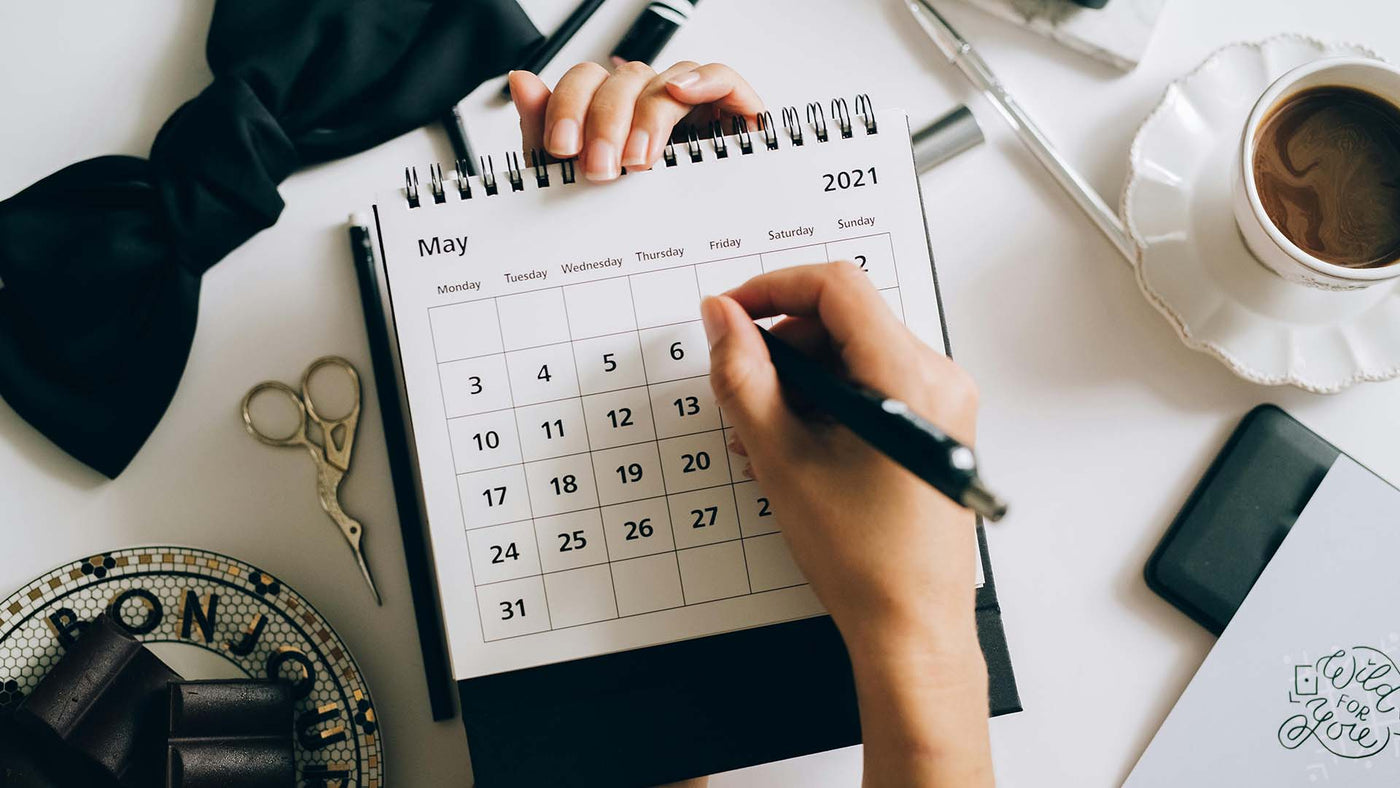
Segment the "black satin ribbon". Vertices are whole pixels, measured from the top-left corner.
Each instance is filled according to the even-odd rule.
[[[276,186],[297,168],[359,152],[432,121],[484,80],[510,68],[539,36],[514,0],[221,0],[215,7],[206,49],[215,81],[178,109],[158,132],[148,159],[109,155],[72,164],[0,203],[0,394],[15,411],[64,450],[111,478],[122,472],[157,424],[178,387],[194,333],[201,276],[208,268],[277,219],[284,206]]]

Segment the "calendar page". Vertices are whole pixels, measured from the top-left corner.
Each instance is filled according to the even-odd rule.
[[[711,141],[700,142],[698,163],[682,145],[675,165],[627,174],[613,184],[561,183],[566,172],[552,164],[547,187],[527,168],[517,183],[500,173],[495,195],[474,178],[468,200],[449,178],[439,201],[424,183],[419,207],[409,207],[403,191],[382,197],[375,210],[454,673],[461,679],[818,615],[824,611],[790,556],[763,485],[745,475],[745,460],[726,450],[733,430],[712,395],[699,302],[761,273],[808,263],[849,259],[864,269],[894,312],[929,345],[947,351],[905,118],[885,112],[874,135],[856,123],[851,137],[820,142],[809,131],[805,145],[771,149],[755,136],[748,154],[732,136],[721,159]]]

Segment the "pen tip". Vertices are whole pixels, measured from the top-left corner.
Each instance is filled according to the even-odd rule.
[[[996,522],[1002,519],[1008,511],[1008,504],[989,490],[980,479],[974,478],[963,494],[961,503],[968,508],[979,514],[989,521]]]

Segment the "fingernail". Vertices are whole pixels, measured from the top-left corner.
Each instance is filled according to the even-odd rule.
[[[548,148],[550,152],[557,156],[568,157],[577,155],[581,146],[580,125],[570,117],[558,120],[551,132]]]
[[[701,301],[701,315],[704,328],[710,346],[713,347],[719,343],[728,331],[727,319],[723,305],[716,297],[708,297]]]
[[[592,181],[610,181],[615,179],[620,175],[617,150],[611,143],[603,140],[595,140],[590,145],[584,160],[584,173],[586,178]]]
[[[747,457],[746,449],[740,439],[736,436],[727,443],[728,449],[737,456]]]
[[[701,79],[701,75],[695,71],[689,71],[675,76],[668,80],[668,84],[680,89],[685,89],[693,87],[699,83]]]
[[[633,131],[627,142],[624,150],[622,164],[629,167],[643,166],[647,163],[650,143],[649,133],[641,128]]]

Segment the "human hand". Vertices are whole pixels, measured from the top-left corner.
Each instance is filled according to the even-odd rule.
[[[756,277],[725,296],[707,300],[702,308],[712,345],[711,381],[722,409],[735,423],[741,448],[773,504],[775,514],[798,563],[854,650],[867,640],[884,641],[901,633],[932,634],[961,648],[973,637],[975,532],[973,515],[837,424],[800,418],[785,396],[752,318],[789,314],[772,332],[810,354],[829,356],[847,378],[907,402],[913,410],[969,446],[974,438],[977,395],[970,377],[945,356],[924,345],[898,321],[861,270],[846,262],[786,269]]]
[[[609,181],[618,178],[622,168],[647,169],[660,158],[674,126],[695,113],[693,120],[704,121],[725,116],[743,116],[751,125],[764,105],[746,81],[726,65],[683,61],[658,74],[648,64],[637,62],[624,63],[611,73],[596,63],[579,63],[566,73],[552,92],[536,74],[515,70],[509,74],[510,93],[520,115],[524,150],[543,149],[556,158],[578,157],[584,177],[593,181]]]
[[[793,556],[843,635],[855,670],[866,748],[866,785],[990,785],[991,773],[987,726],[987,678],[975,624],[975,516],[837,424],[801,418],[785,396],[753,317],[788,315],[772,332],[809,354],[826,357],[851,380],[905,401],[914,411],[970,447],[974,438],[978,394],[970,377],[945,356],[923,344],[899,322],[861,270],[845,262],[783,269],[754,278],[724,296],[707,298],[700,307],[711,346],[711,383],[722,409],[737,429],[736,451],[748,457],[753,475],[763,486]]]

